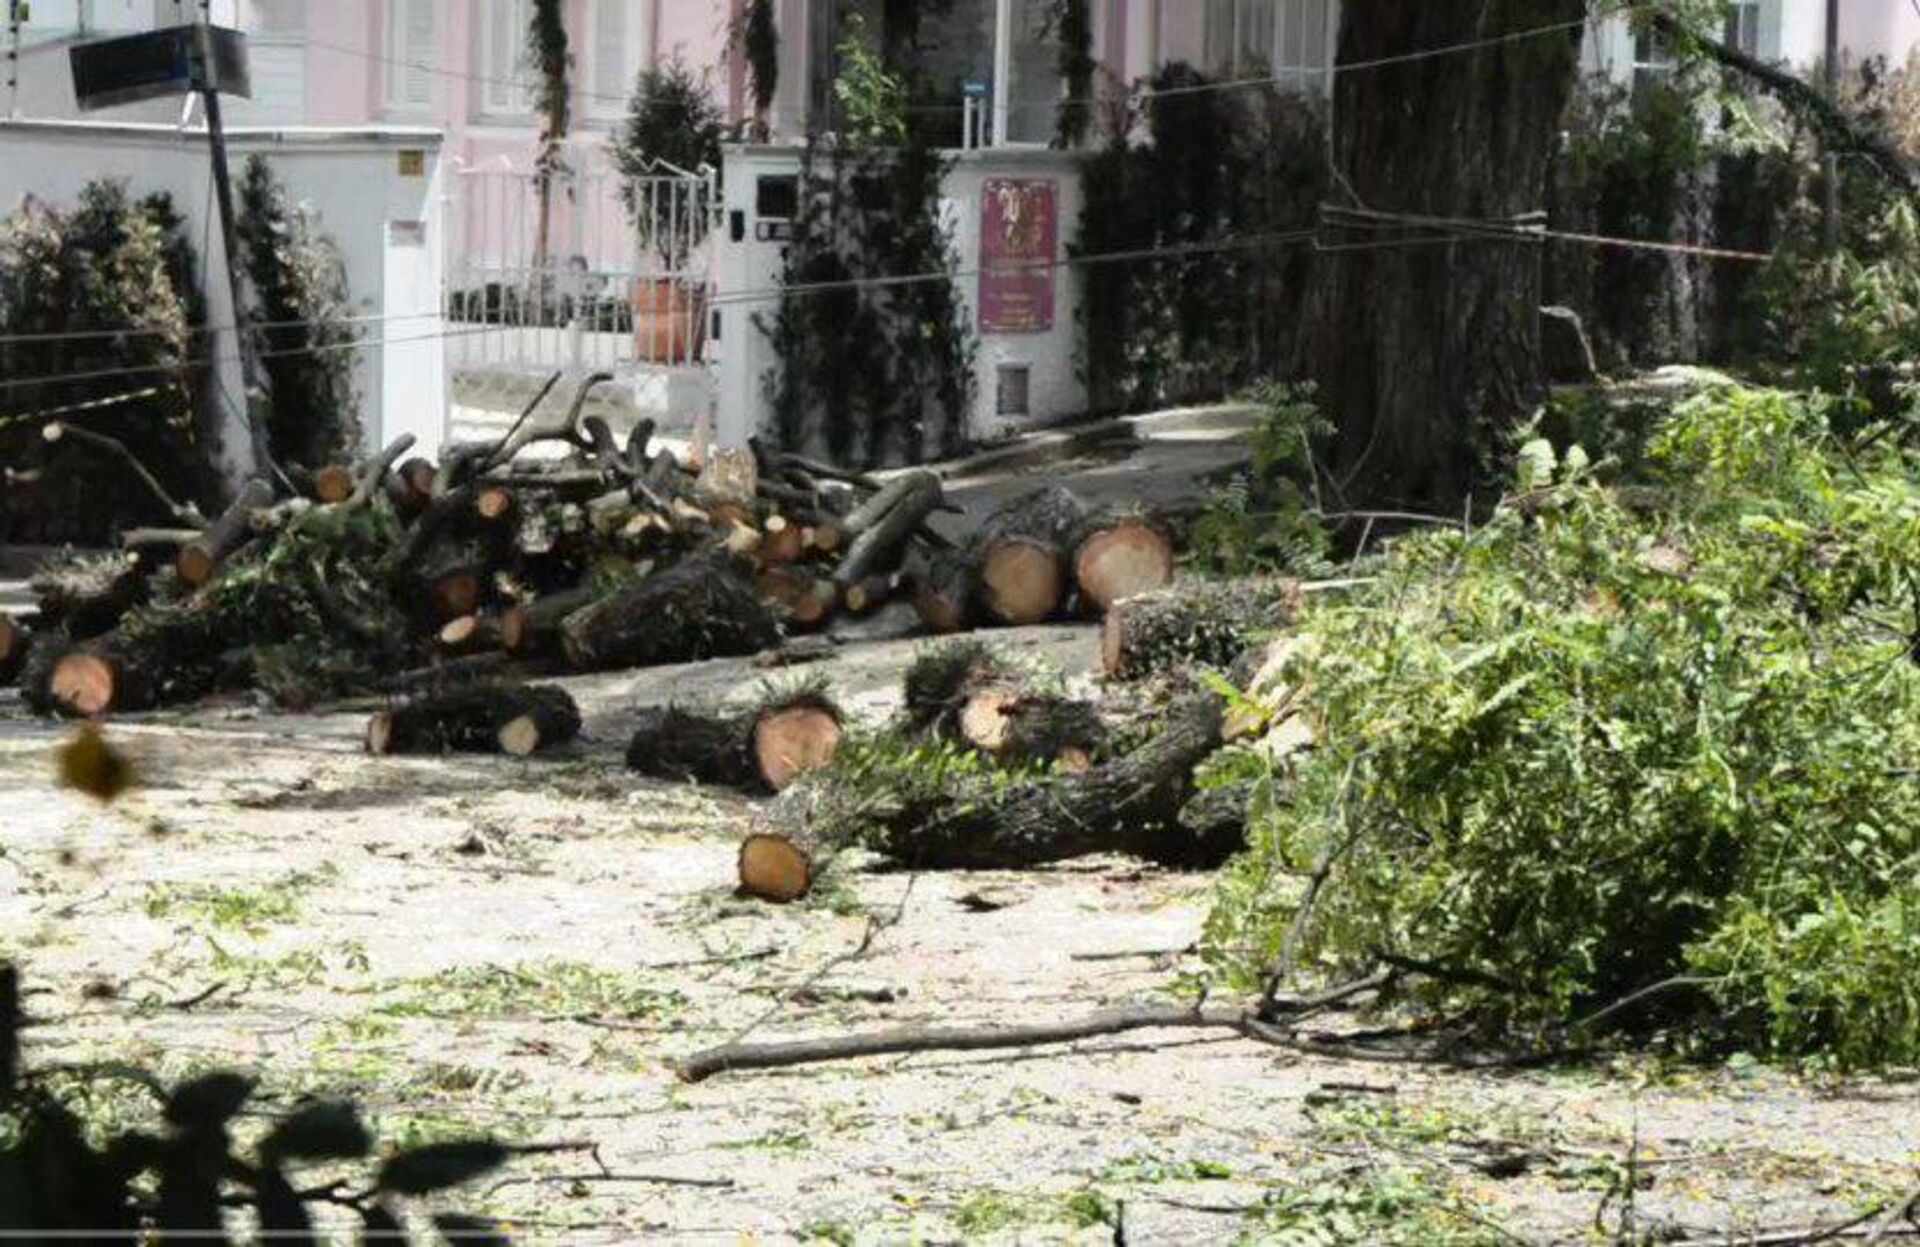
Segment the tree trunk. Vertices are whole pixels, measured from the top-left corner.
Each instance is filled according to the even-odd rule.
[[[647,776],[669,780],[689,780],[771,792],[781,792],[802,775],[830,764],[842,740],[841,712],[830,700],[808,690],[794,695],[773,698],[743,713],[719,718],[671,708],[643,710],[627,752],[627,765]]]
[[[1227,668],[1261,637],[1290,627],[1300,617],[1300,584],[1288,579],[1189,584],[1118,601],[1108,613],[1102,629],[1101,654],[1103,673],[1111,680],[1137,680],[1183,666]]]
[[[734,559],[718,553],[690,556],[666,571],[655,573],[604,597],[568,618],[561,629],[566,656],[577,670],[590,671],[696,661],[717,657],[753,654],[780,642],[779,623]]]
[[[368,724],[366,746],[375,755],[463,752],[503,752],[525,757],[538,748],[567,741],[577,734],[582,722],[572,697],[558,687],[477,684],[428,695],[375,714]]]
[[[1331,252],[1320,258],[1318,395],[1337,428],[1332,468],[1349,502],[1452,512],[1470,489],[1479,453],[1532,412],[1541,394],[1538,327],[1542,253],[1535,243],[1461,236],[1444,244],[1433,227],[1358,230],[1331,242],[1398,244]],[[1575,80],[1586,0],[1349,0],[1343,7],[1338,60],[1348,65],[1487,40],[1564,22],[1565,28],[1463,51],[1375,65],[1337,76],[1332,134],[1342,206],[1430,217],[1506,220],[1545,206],[1550,159]]]
[[[903,809],[863,838],[869,846],[904,865],[920,869],[1019,869],[1096,853],[1126,853],[1163,864],[1195,869],[1219,866],[1241,843],[1224,843],[1211,819],[1189,827],[1180,817],[1192,794],[1192,770],[1222,745],[1223,702],[1211,694],[1195,694],[1174,708],[1154,739],[1132,752],[1078,775],[1053,776],[987,792],[956,791],[945,795],[935,808]]]

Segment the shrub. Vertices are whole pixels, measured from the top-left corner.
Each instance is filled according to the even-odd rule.
[[[838,462],[856,465],[918,462],[955,453],[966,443],[977,341],[952,281],[881,283],[881,279],[954,271],[959,263],[939,208],[948,160],[916,141],[905,121],[906,90],[865,45],[861,25],[854,21],[839,58],[846,71],[835,85],[850,132],[828,146],[810,145],[802,166],[800,208],[782,282],[785,289],[777,311],[754,322],[771,339],[778,361],[763,381],[773,416],[772,440],[788,449],[822,451]]]
[[[1085,264],[1075,271],[1083,286],[1078,352],[1095,411],[1144,410],[1179,402],[1218,401],[1266,376],[1298,376],[1304,371],[1311,288],[1311,248],[1284,244],[1249,244],[1246,240],[1312,227],[1325,192],[1324,116],[1317,102],[1272,89],[1206,90],[1207,76],[1178,62],[1161,69],[1150,86],[1171,93],[1104,119],[1101,146],[1081,159],[1084,202],[1073,252],[1084,257],[1165,248],[1190,248],[1192,253],[1150,260]]]
[[[211,485],[211,450],[197,424],[206,390],[204,319],[194,284],[192,255],[172,206],[163,195],[135,201],[121,182],[90,183],[69,212],[29,199],[16,214],[0,222],[0,337],[26,336],[0,345],[0,458],[11,469],[40,469],[38,478],[14,481],[0,495],[0,538],[12,541],[104,545],[118,528],[144,523],[171,523],[172,517],[125,465],[90,446],[63,442],[49,454],[42,449],[41,429],[54,418],[121,440],[178,502],[206,501]]]
[[[667,269],[678,269],[686,264],[685,246],[699,240],[686,237],[690,224],[680,219],[681,207],[671,195],[643,195],[640,180],[674,173],[697,174],[704,167],[720,168],[724,115],[712,97],[707,84],[677,56],[638,75],[626,119],[613,148],[615,164],[623,178],[622,200],[635,224],[651,242]]]
[[[1192,561],[1209,570],[1234,576],[1281,572],[1307,576],[1326,569],[1329,542],[1317,501],[1319,466],[1333,428],[1312,400],[1312,388],[1268,381],[1255,388],[1253,398],[1263,411],[1250,439],[1252,464],[1217,494],[1189,531],[1187,544]]]
[[[1496,1028],[1555,1030],[1656,984],[1645,1008],[1609,1013],[1610,1024],[1646,1024],[1662,1006],[1718,1039],[1856,1064],[1920,1059],[1920,934],[1911,886],[1920,840],[1920,583],[1911,572],[1920,537],[1920,485],[1909,453],[1871,431],[1843,441],[1831,428],[1832,399],[1720,384],[1683,403],[1653,430],[1648,483],[1623,491],[1601,486],[1579,448],[1523,447],[1519,489],[1483,527],[1410,536],[1391,549],[1372,595],[1317,615],[1286,683],[1311,690],[1316,747],[1276,778],[1291,796],[1250,830],[1252,847],[1225,882],[1207,940],[1216,965],[1238,981],[1260,981],[1286,948],[1296,909],[1281,879],[1325,864],[1324,883],[1300,927],[1299,964],[1328,970],[1403,956],[1444,968],[1410,988],[1424,1005]],[[1227,763],[1231,775],[1270,768],[1249,752]]]
[[[249,157],[241,180],[238,228],[242,259],[252,295],[256,340],[271,391],[267,420],[270,450],[278,464],[316,468],[357,452],[361,437],[353,379],[355,353],[345,348],[355,340],[343,261],[334,241],[322,232],[310,206],[292,201],[261,156]]]

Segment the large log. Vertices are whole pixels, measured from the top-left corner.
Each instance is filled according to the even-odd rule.
[[[1172,538],[1165,529],[1144,516],[1100,514],[1085,521],[1077,535],[1072,561],[1073,578],[1084,608],[1104,614],[1117,600],[1162,589],[1171,584],[1175,573],[1175,550]]]
[[[983,642],[961,640],[925,650],[909,667],[903,683],[903,719],[910,732],[961,742],[983,753],[1007,761],[1033,761],[1058,765],[1069,772],[1089,769],[1106,740],[1105,729],[1094,706],[1033,687],[1032,676]]]
[[[761,600],[750,577],[737,560],[723,552],[708,551],[687,557],[670,568],[639,579],[573,614],[562,625],[563,648],[569,662],[578,670],[587,671],[694,661],[716,657],[753,654],[779,643],[779,624],[771,608]]]
[[[974,541],[975,561],[979,569],[982,604],[992,616],[1010,625],[1035,625],[1055,615],[1066,602],[1069,588],[1067,562],[1076,535],[1087,519],[1087,508],[1071,492],[1056,484],[1016,498],[990,517]]]
[[[88,717],[138,711],[195,700],[234,683],[243,674],[230,654],[239,639],[228,634],[226,622],[199,602],[175,606],[150,608],[129,619],[122,627],[90,642],[65,648],[53,661],[47,673],[46,698],[55,711]]]
[[[1262,636],[1291,626],[1299,616],[1301,592],[1297,581],[1276,579],[1189,584],[1117,601],[1104,620],[1101,643],[1102,670],[1110,680],[1136,680],[1184,666],[1228,667]]]
[[[742,713],[722,716],[702,714],[671,707],[643,711],[626,754],[629,767],[655,778],[703,782],[770,792],[782,792],[803,775],[830,765],[843,739],[842,714],[832,701],[812,689],[774,697]]]
[[[368,751],[374,754],[437,754],[449,752],[505,752],[519,757],[573,739],[581,728],[578,707],[564,690],[552,686],[479,683],[429,694],[376,713],[369,722],[365,738]]]
[[[862,838],[865,844],[902,864],[919,869],[1018,869],[1095,853],[1123,853],[1179,868],[1217,868],[1232,851],[1215,836],[1199,834],[1181,823],[1180,815],[1193,793],[1193,769],[1220,747],[1224,702],[1208,692],[1184,697],[1152,742],[1079,775],[1056,774],[988,793],[965,789],[947,794],[931,808],[905,809],[884,818]]]
[[[223,561],[252,535],[253,514],[272,505],[274,494],[268,482],[256,479],[249,482],[219,518],[206,528],[199,539],[182,547],[175,565],[176,571],[183,583],[196,588],[206,584]]]
[[[29,581],[29,589],[35,596],[41,630],[61,630],[74,640],[86,640],[111,631],[125,615],[148,600],[151,588],[139,562],[126,554],[76,558],[42,567]]]
[[[907,577],[910,583],[914,608],[928,628],[937,634],[948,635],[964,631],[971,625],[979,589],[978,568],[969,556],[959,551],[927,551],[916,549],[909,562]]]

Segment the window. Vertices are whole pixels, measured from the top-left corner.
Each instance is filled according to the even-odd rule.
[[[151,0],[34,0],[31,4],[23,5],[24,13],[20,28],[20,41],[23,48],[51,42],[135,32],[154,28],[155,8]]]
[[[390,0],[386,36],[386,101],[389,108],[398,111],[418,112],[430,109],[434,99],[432,67],[436,58],[434,0]]]
[[[625,103],[639,72],[650,62],[650,49],[646,48],[647,28],[639,0],[589,0],[590,21],[584,87],[588,116],[613,121],[624,115]]]
[[[1634,34],[1632,69],[1634,90],[1638,91],[1669,78],[1676,66],[1672,48],[1666,39],[1651,29],[1641,29]]]
[[[243,7],[242,27],[249,32],[251,41],[288,41],[301,39],[305,33],[307,5],[303,0],[247,0]]]
[[[1227,76],[1270,73],[1283,85],[1302,90],[1323,89],[1332,59],[1331,39],[1336,11],[1332,0],[1205,0],[1205,64],[1211,72]]]
[[[526,84],[529,71],[524,53],[531,0],[482,0],[483,29],[481,42],[483,87],[483,111],[489,114],[507,116],[523,115],[531,111],[531,93]]]
[[[1731,0],[1725,22],[1724,42],[1730,46],[1754,56],[1761,56],[1760,26],[1761,16],[1761,0]]]

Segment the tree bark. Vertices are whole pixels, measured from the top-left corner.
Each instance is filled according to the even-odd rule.
[[[1206,869],[1220,865],[1235,847],[1183,825],[1179,816],[1192,794],[1192,771],[1222,744],[1223,703],[1213,694],[1194,694],[1177,706],[1152,742],[1080,775],[1053,776],[985,794],[960,791],[945,795],[936,809],[907,809],[887,818],[863,842],[904,865],[919,869],[1017,869],[1101,852],[1124,853],[1171,866]]]
[[[1317,392],[1336,428],[1332,469],[1348,503],[1453,511],[1470,489],[1479,452],[1533,411],[1541,394],[1538,311],[1541,301],[1541,253],[1534,243],[1462,235],[1441,244],[1437,229],[1363,230],[1337,242],[1421,243],[1329,252],[1320,258]],[[1550,159],[1576,75],[1585,0],[1352,0],[1343,5],[1338,60],[1344,64],[1369,63],[1425,50],[1490,40],[1563,22],[1567,28],[1447,54],[1372,65],[1337,75],[1332,131],[1339,203],[1388,213],[1503,221],[1541,210],[1545,203]]]
[[[1262,635],[1288,628],[1299,618],[1301,586],[1293,580],[1269,580],[1190,584],[1118,601],[1108,613],[1102,628],[1101,653],[1103,672],[1111,680],[1137,680],[1184,666],[1228,667]]]
[[[561,628],[566,655],[577,670],[588,671],[695,661],[716,657],[753,654],[780,642],[778,621],[733,558],[712,552],[691,557],[612,593],[569,617]]]
[[[522,756],[536,748],[570,739],[580,731],[580,715],[572,698],[558,687],[476,684],[431,694],[377,713],[369,722],[366,738],[368,752],[378,755],[465,752],[510,752]]]

